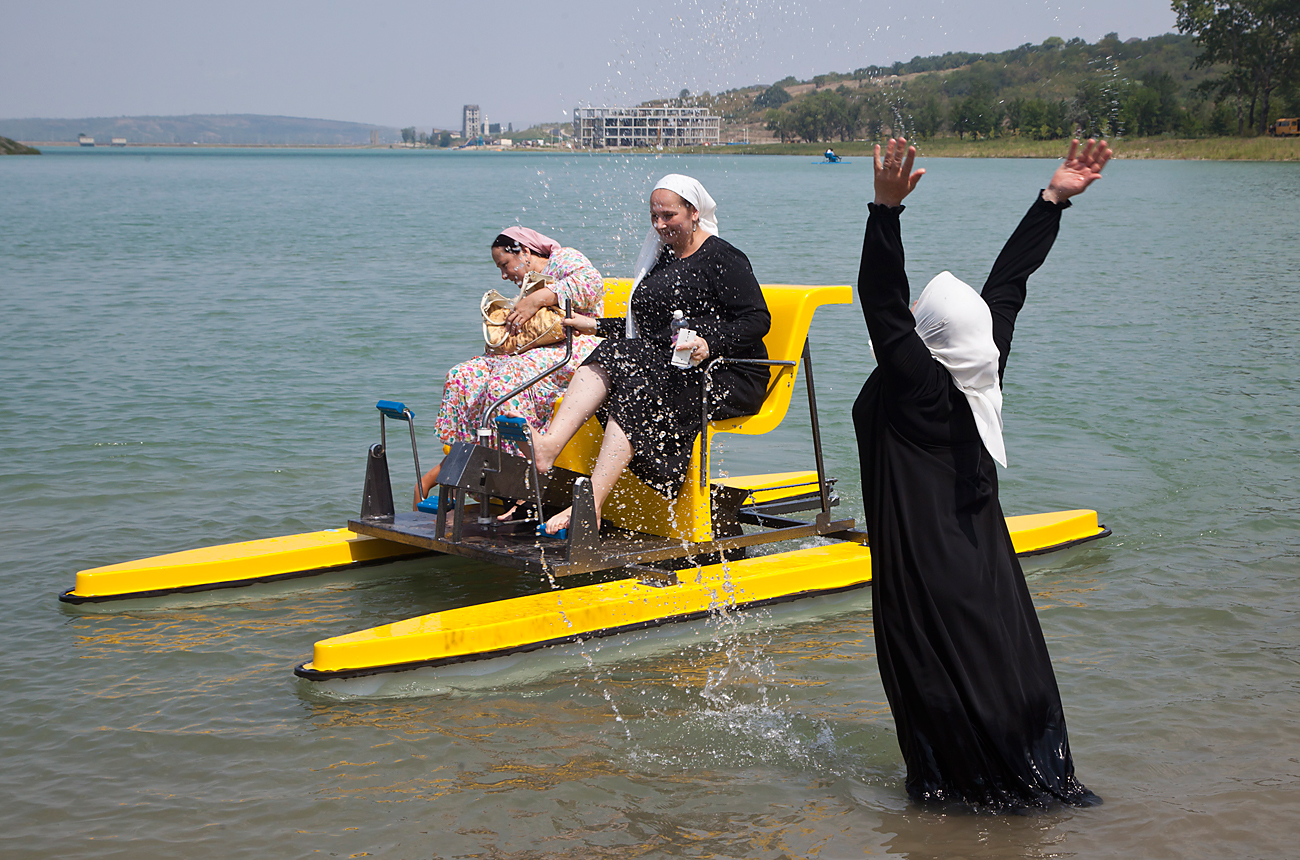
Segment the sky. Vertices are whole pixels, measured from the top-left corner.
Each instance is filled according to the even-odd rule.
[[[915,0],[911,2],[752,0],[543,0],[334,2],[330,0],[223,0],[219,3],[141,0],[74,2],[67,0],[0,0],[0,118],[251,113],[345,120],[397,127],[460,128],[462,104],[478,103],[488,121],[524,126],[565,120],[575,106],[631,104],[688,90],[697,93],[875,65],[950,51],[999,51],[1057,36],[1095,41],[1110,31],[1124,39],[1172,32],[1175,19],[1168,0],[1097,0],[1069,3],[1034,0]]]

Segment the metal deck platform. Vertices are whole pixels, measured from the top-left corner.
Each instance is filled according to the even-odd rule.
[[[451,541],[452,524],[446,524],[440,536],[435,515],[419,513],[397,513],[393,522],[349,520],[349,528],[358,533],[445,553],[539,573],[560,576],[706,557],[751,546],[822,535],[865,542],[865,536],[853,531],[853,519],[833,520],[823,515],[808,523],[782,519],[780,526],[751,534],[741,534],[688,545],[681,540],[637,533],[606,525],[600,535],[585,539],[575,530],[565,539],[536,535],[537,521],[533,519],[484,525],[466,515],[460,542]]]

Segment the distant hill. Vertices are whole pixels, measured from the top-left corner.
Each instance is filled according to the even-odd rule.
[[[1224,66],[1194,67],[1201,49],[1192,35],[1171,34],[1122,40],[1111,32],[1095,43],[1058,37],[1000,52],[947,54],[859,68],[850,73],[828,72],[803,81],[791,76],[767,86],[754,86],[686,98],[686,102],[709,107],[724,118],[723,139],[798,141],[875,140],[895,132],[925,138],[948,136],[986,138],[1008,136],[1053,140],[1076,133],[1139,136],[1168,135],[1195,137],[1241,134],[1244,117],[1234,99],[1206,97],[1200,85],[1227,70]],[[1300,113],[1300,82],[1276,92],[1267,120]]]
[[[327,144],[362,145],[370,143],[372,130],[378,130],[380,143],[391,143],[401,140],[399,129],[358,123],[321,119],[243,114],[112,117],[68,119],[0,119],[0,135],[21,141],[74,142],[83,133],[96,138],[96,143],[108,144],[112,137],[126,138],[129,143],[276,144]]]

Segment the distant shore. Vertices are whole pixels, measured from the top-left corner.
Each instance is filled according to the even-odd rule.
[[[96,143],[92,146],[84,146],[87,149],[160,148],[180,148],[195,149],[212,148],[235,149],[325,149],[348,150],[397,150],[427,152],[540,152],[560,152],[571,153],[575,151],[566,146],[527,146],[507,147],[490,145],[463,149],[456,147],[408,146],[400,144],[327,144],[303,143],[196,143],[171,142],[167,143],[129,141],[125,144]],[[50,148],[83,148],[78,141],[59,140],[55,141],[22,141],[25,145]]]
[[[1300,161],[1300,137],[1283,138],[1265,137],[1222,137],[1187,139],[1153,137],[1149,138],[1123,138],[1112,141],[1118,159],[1140,159],[1291,162]],[[920,157],[999,158],[1059,158],[1068,144],[1062,140],[1037,141],[1018,138],[996,138],[989,140],[960,140],[956,138],[935,138],[916,142]],[[820,158],[828,146],[843,157],[869,158],[875,144],[866,140],[834,143],[777,143],[731,144],[663,150],[661,153],[729,155],[796,155]],[[340,144],[128,143],[125,148],[163,148],[408,150],[400,145]],[[657,151],[626,148],[605,148],[594,150],[542,147],[497,148],[485,147],[467,150],[432,148],[409,149],[413,152],[459,152],[601,154],[661,154]],[[79,147],[76,141],[22,141],[25,145],[46,148]],[[97,144],[95,148],[124,148]]]
[[[107,143],[97,143],[92,147],[86,145],[86,149],[114,149],[147,147],[158,148],[267,148],[290,149],[378,149],[403,148],[399,146],[363,144],[254,143],[190,143],[174,142],[170,143],[136,142],[130,141],[123,145],[115,145]],[[56,148],[78,148],[82,145],[76,141],[21,141],[28,146]]]

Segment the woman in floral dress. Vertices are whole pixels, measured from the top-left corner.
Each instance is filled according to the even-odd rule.
[[[492,243],[491,255],[503,278],[520,285],[530,270],[555,279],[551,286],[537,289],[518,302],[505,321],[514,332],[544,306],[564,307],[565,300],[572,301],[573,312],[600,318],[603,312],[604,283],[602,276],[583,254],[529,228],[515,226],[503,230]],[[516,355],[481,354],[452,367],[446,375],[441,406],[435,424],[435,431],[442,442],[475,441],[476,430],[487,408],[502,396],[554,364],[563,356],[565,345],[537,347]],[[541,429],[550,421],[554,407],[579,366],[602,340],[597,336],[575,333],[573,357],[564,367],[502,405],[497,414],[523,415],[534,429]],[[425,474],[421,486],[426,497],[437,481],[440,465]]]

